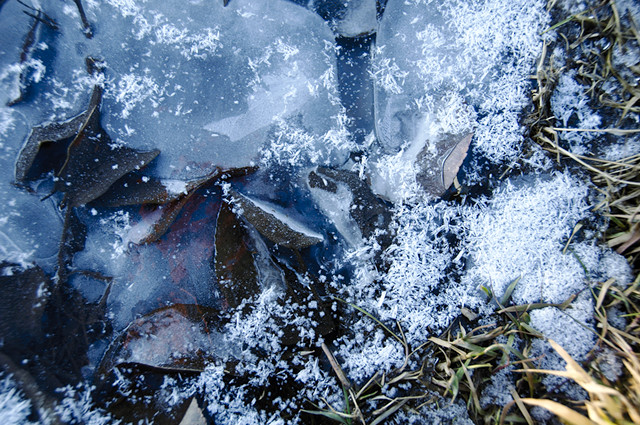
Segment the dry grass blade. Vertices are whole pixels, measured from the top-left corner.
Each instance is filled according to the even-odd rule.
[[[346,377],[342,369],[333,355],[329,349],[323,341],[322,345],[322,349],[329,361],[333,369],[341,383],[347,390],[352,387],[351,383]]]
[[[520,411],[523,415],[528,425],[533,425],[533,421],[529,413],[524,405],[524,404],[515,389],[511,389],[511,391],[510,391],[515,403],[518,407]]]
[[[370,425],[378,425],[380,424],[390,416],[405,405],[408,401],[407,399],[401,401],[376,418]]]
[[[578,425],[600,425],[570,408],[557,402],[550,400],[543,399],[523,398],[521,402],[534,406],[542,407],[550,411],[568,423]]]

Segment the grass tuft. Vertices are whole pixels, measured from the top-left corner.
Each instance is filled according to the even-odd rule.
[[[637,24],[630,15],[622,18],[614,1],[603,1],[593,8],[561,20],[546,31],[556,30],[563,40],[567,55],[573,59],[563,67],[558,69],[549,53],[549,45],[545,44],[537,69],[535,78],[537,86],[532,95],[535,111],[527,121],[532,139],[554,155],[558,162],[568,160],[577,164],[591,174],[592,180],[602,195],[600,202],[594,207],[610,219],[605,238],[610,247],[626,257],[636,272],[640,271],[640,153],[615,161],[595,156],[579,155],[563,144],[560,135],[566,132],[577,132],[605,136],[607,141],[621,141],[640,133],[637,122],[640,108],[640,65],[615,60],[615,55],[637,52],[640,47],[640,34]],[[586,86],[593,106],[615,123],[613,128],[564,128],[557,125],[557,121],[552,112],[550,100],[560,76],[571,71]],[[556,2],[550,2],[551,9]]]

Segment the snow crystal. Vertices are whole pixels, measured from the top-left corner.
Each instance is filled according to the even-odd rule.
[[[509,392],[516,389],[513,380],[513,370],[516,368],[512,366],[507,366],[491,375],[491,382],[483,389],[480,400],[481,406],[486,409],[491,404],[500,406],[504,406],[513,400],[513,395]]]
[[[27,419],[31,413],[31,401],[24,399],[23,394],[17,389],[16,385],[11,376],[4,376],[0,373],[0,416],[2,419],[4,424],[11,425],[26,425],[32,423]]]
[[[179,1],[87,0],[85,11],[95,28],[92,40],[82,34],[78,9],[68,4],[46,11],[64,28],[53,35],[42,25],[33,57],[19,63],[21,46],[29,21],[16,2],[6,2],[0,15],[0,104],[18,96],[23,82],[31,84],[30,98],[14,108],[0,108],[0,260],[54,269],[63,220],[53,198],[45,202],[10,185],[16,151],[33,126],[80,113],[96,83],[105,89],[100,121],[116,143],[163,152],[148,169],[150,177],[160,176],[169,194],[186,193],[186,181],[212,168],[259,164],[270,180],[258,195],[271,201],[285,191],[271,186],[282,169],[293,210],[312,211],[298,226],[278,208],[251,200],[296,230],[325,242],[300,255],[306,259],[325,249],[330,257],[318,280],[395,331],[398,325],[413,349],[452,323],[464,306],[481,314],[495,311],[480,289],[486,286],[500,301],[510,283],[518,280],[509,303],[560,303],[578,295],[564,311],[554,306],[530,310],[531,326],[564,346],[576,360],[583,360],[595,342],[590,284],[612,278],[622,287],[632,282],[631,270],[622,257],[594,242],[594,229],[571,235],[577,224],[594,220],[588,205],[589,185],[568,171],[550,173],[552,162],[537,146],[523,159],[523,114],[529,104],[532,74],[545,37],[540,35],[550,21],[544,0],[390,0],[377,27],[375,1],[309,2],[306,8],[280,0],[250,1]],[[316,355],[323,339],[311,314],[322,302],[311,297],[299,303],[287,302],[282,268],[275,266],[275,255],[254,230],[248,229],[261,292],[224,316],[223,335],[213,333],[218,354],[234,357],[234,375],[222,364],[214,364],[186,383],[166,376],[157,395],[170,407],[197,395],[217,424],[300,423],[299,410],[310,400],[324,407],[346,408],[340,384],[323,357]],[[230,184],[224,183],[206,193],[211,206],[197,211],[197,220],[184,219],[158,243],[137,246],[159,221],[162,209],[128,207],[117,210],[76,208],[89,233],[83,250],[75,255],[72,268],[99,272],[113,279],[108,304],[110,326],[120,331],[135,318],[170,303],[196,303],[219,308],[212,265],[219,192],[229,193]],[[404,347],[371,318],[336,302],[331,310],[346,309],[339,326],[347,331],[327,343],[351,381],[361,382],[405,364]],[[316,165],[350,168],[376,193],[393,202],[393,214],[388,243],[364,237],[348,211],[354,195],[339,181],[335,195],[300,183]],[[433,141],[445,134],[473,134],[466,183],[482,185],[484,196],[465,194],[434,201],[417,182],[419,153],[437,154]],[[373,92],[375,134],[361,144],[350,131],[358,121],[340,101],[345,90],[335,37],[367,34],[378,27],[371,63],[362,71],[375,85],[352,89]],[[563,127],[596,128],[607,118],[591,108],[586,89],[571,71],[562,75],[551,99],[552,112]],[[66,422],[114,423],[91,399],[92,387],[62,387],[57,412]],[[463,402],[440,399],[413,412],[399,410],[389,423],[471,423]],[[11,423],[26,423],[31,408],[10,378],[0,377],[0,415]],[[494,374],[481,402],[503,404],[510,401],[511,367]],[[153,363],[169,357],[171,348],[142,340],[130,342],[131,360]],[[496,190],[480,164],[494,168],[507,164],[535,171],[503,181]],[[562,369],[563,362],[545,341],[534,340],[532,357],[543,355],[538,367]],[[593,133],[563,132],[560,139],[576,153],[591,153]],[[640,137],[633,136],[601,153],[616,160],[638,152]],[[101,295],[102,284],[89,284],[87,276],[69,281],[94,301]],[[279,379],[302,388],[291,400],[276,392],[272,384]],[[619,376],[619,364],[606,352],[599,366],[609,377]],[[184,339],[199,340],[202,332],[185,320],[176,324]],[[104,72],[88,75],[84,67],[87,55],[104,61]],[[630,0],[617,0],[622,17],[638,14],[638,7]],[[100,341],[89,350],[93,369],[108,342]],[[571,388],[559,377],[544,377],[548,390]],[[633,52],[619,51],[614,56],[617,64],[635,65]],[[585,9],[585,2],[561,1],[563,9],[572,13]],[[616,309],[607,310],[614,326],[627,324]],[[236,184],[241,191],[259,186],[250,177]],[[559,47],[554,53],[559,69],[567,54]],[[403,388],[384,389],[385,396],[399,396]],[[40,194],[51,182],[34,182]],[[303,286],[310,285],[309,276],[298,276]],[[157,342],[170,339],[158,329]],[[256,400],[256,392],[265,389],[264,399]],[[255,407],[270,402],[270,411]],[[320,222],[329,228],[316,234]]]
[[[168,193],[172,195],[187,194],[187,182],[183,180],[167,179],[163,179],[162,183],[166,188]]]
[[[618,306],[613,306],[606,310],[607,317],[607,321],[609,325],[620,330],[624,330],[627,325],[627,319],[623,313]]]
[[[95,388],[82,384],[75,387],[67,386],[58,390],[63,396],[62,400],[56,407],[55,411],[64,423],[85,423],[95,425],[117,425],[122,422],[114,418],[96,406],[92,397],[92,392]]]
[[[387,272],[381,277],[386,295],[380,306],[375,310],[382,319],[400,320],[408,341],[413,345],[420,344],[434,331],[446,327],[455,316],[459,315],[459,307],[474,303],[473,296],[466,296],[450,273],[453,260],[458,254],[456,247],[451,244],[446,236],[455,233],[457,227],[455,223],[460,217],[460,210],[442,203],[434,205],[420,205],[412,210],[400,210],[396,212],[397,222],[396,239],[384,254],[390,266]]]
[[[394,368],[401,367],[405,359],[404,347],[394,339],[385,337],[383,330],[378,327],[373,332],[369,331],[364,334],[358,334],[355,338],[350,335],[337,340],[333,345],[338,345],[338,349],[333,353],[339,360],[340,365],[353,382],[363,384],[376,373],[388,373]],[[360,329],[367,325],[355,324],[354,326]],[[363,319],[371,322],[369,318]]]
[[[155,95],[156,96],[163,95],[159,87],[151,77],[137,75],[130,73],[122,76],[117,83],[117,90],[115,94],[115,102],[122,103],[122,108],[121,116],[124,120],[128,118],[132,110],[136,105]],[[158,106],[158,100],[153,100],[157,97],[153,97],[152,102]]]
[[[596,360],[598,369],[610,382],[616,382],[624,373],[623,365],[620,358],[619,358],[614,351],[607,347],[603,347],[602,352],[599,352]]]
[[[587,93],[588,87],[583,86],[576,81],[576,71],[572,70],[561,75],[555,90],[551,98],[551,102],[552,110],[556,118],[561,122],[563,127],[567,128],[590,129],[595,129],[599,128],[602,120],[600,116],[597,112],[593,111],[590,105],[590,99]],[[561,135],[562,139],[570,143],[570,150],[576,154],[583,154],[587,153],[588,146],[584,146],[587,140],[593,140],[594,133],[578,132],[563,132]]]

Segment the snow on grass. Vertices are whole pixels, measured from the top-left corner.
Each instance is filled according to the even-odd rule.
[[[434,403],[425,405],[419,410],[419,414],[400,409],[399,413],[391,423],[406,425],[420,425],[424,424],[441,425],[473,425],[474,423],[469,417],[464,401],[460,400],[453,402],[447,399],[441,398]]]
[[[364,318],[352,326],[359,330],[355,335],[348,335],[333,342],[338,348],[334,354],[340,359],[340,365],[347,373],[350,380],[362,384],[369,379],[376,373],[388,373],[394,368],[400,368],[405,360],[404,348],[398,341],[388,337],[380,327],[368,318]]]
[[[595,345],[597,338],[597,334],[593,328],[594,323],[593,316],[594,311],[593,300],[589,291],[581,294],[568,308],[562,311],[555,307],[547,307],[529,312],[532,327],[539,331],[547,338],[554,340],[568,352],[574,360],[580,362],[585,360],[587,354]],[[535,339],[532,343],[531,357],[541,357],[538,366],[541,369],[564,370],[565,362],[545,340]],[[546,388],[552,392],[563,391],[571,400],[584,400],[586,395],[583,390],[573,383],[569,383],[566,379],[552,375],[545,375],[542,381]]]
[[[487,286],[499,300],[511,282],[520,278],[512,297],[515,303],[543,302],[562,303],[572,294],[584,289],[585,274],[578,258],[569,252],[563,254],[563,249],[574,227],[588,216],[587,186],[565,171],[546,178],[537,176],[523,177],[517,182],[508,181],[496,191],[493,198],[480,201],[478,207],[465,213],[464,222],[469,232],[464,245],[469,257],[469,268],[463,279],[473,287]]]
[[[573,70],[561,75],[551,99],[552,110],[562,127],[568,128],[587,129],[597,129],[601,127],[602,119],[599,113],[592,108],[590,98],[587,93],[588,87],[581,84],[576,81],[576,72]],[[587,145],[588,141],[592,143],[601,138],[598,134],[583,132],[563,132],[560,136],[565,142],[569,143],[570,149],[574,154],[583,155],[588,154],[591,147]]]
[[[400,151],[380,156],[374,166],[398,201],[394,208],[394,242],[384,250],[373,240],[351,244],[328,277],[337,293],[379,319],[395,331],[396,320],[413,349],[444,329],[467,307],[485,314],[494,310],[479,288],[488,287],[499,300],[511,282],[519,279],[510,301],[517,304],[535,302],[562,303],[572,295],[581,294],[565,311],[552,306],[530,312],[531,326],[564,346],[579,361],[594,343],[588,282],[609,277],[624,285],[632,279],[624,259],[592,241],[596,235],[582,230],[564,250],[575,226],[594,219],[588,206],[589,186],[567,171],[507,179],[491,195],[462,202],[425,200],[416,182],[407,139],[390,143]],[[105,112],[119,102],[121,118],[127,118],[137,138],[155,138],[150,131],[161,124],[150,119],[153,112],[167,119],[195,100],[194,105],[209,100],[194,66],[175,78],[176,71],[157,63],[144,67],[157,53],[172,53],[175,64],[216,64],[215,55],[239,62],[217,71],[215,83],[234,83],[214,101],[226,100],[223,113],[243,114],[238,102],[255,100],[256,92],[245,93],[244,88],[259,89],[275,104],[288,103],[301,111],[272,118],[276,112],[267,104],[256,127],[233,128],[245,135],[269,127],[258,158],[262,167],[322,164],[342,165],[349,151],[356,150],[348,131],[348,118],[339,102],[334,46],[317,25],[318,45],[296,44],[291,36],[274,37],[279,27],[271,28],[259,52],[248,53],[249,45],[240,43],[230,52],[224,19],[218,25],[202,26],[202,17],[194,16],[194,21],[173,22],[168,15],[129,0],[108,0],[121,16],[118,43],[139,47],[132,39],[148,41],[149,49],[120,67],[115,59],[127,49],[104,50],[112,60],[105,98]],[[514,161],[522,151],[524,128],[521,124],[531,88],[529,78],[542,45],[540,34],[549,21],[543,0],[456,0],[451,2],[421,0],[392,3],[399,21],[389,23],[400,32],[398,44],[378,44],[371,74],[383,95],[404,97],[377,113],[390,119],[410,108],[418,116],[434,115],[433,124],[422,135],[475,129],[472,147],[477,157],[497,164]],[[293,414],[288,423],[301,422],[296,413],[308,401],[326,400],[336,408],[345,407],[341,388],[322,356],[298,353],[316,348],[320,341],[306,305],[283,304],[279,271],[261,269],[273,278],[248,309],[237,309],[224,329],[226,341],[238,349],[236,372],[246,383],[230,385],[224,365],[210,365],[195,381],[180,389],[170,378],[163,383],[162,395],[171,406],[198,392],[216,423],[285,423],[280,413]],[[404,364],[404,348],[375,322],[351,309],[353,315],[343,318],[349,329],[329,345],[350,379],[357,383]],[[128,212],[117,212],[100,220],[100,239],[89,238],[85,250],[76,256],[74,266],[123,274],[131,228]],[[128,287],[112,297],[121,297],[124,313],[113,319],[116,327],[125,327],[136,302],[164,294],[151,289],[163,283],[165,260],[150,248],[138,250],[143,278],[127,280]],[[585,89],[571,73],[563,76],[551,101],[554,115],[566,126],[596,127],[602,123],[598,114],[590,108]],[[79,100],[93,83],[69,72],[70,81],[51,74],[48,99],[56,109],[79,110]],[[66,387],[60,413],[68,421],[108,423],[105,415],[93,409],[88,390]],[[395,423],[469,423],[464,404],[443,402],[441,409],[424,407],[418,416],[399,411]],[[31,408],[6,377],[0,384],[0,413],[21,423]],[[254,393],[280,378],[303,385],[302,391],[290,401],[270,392],[271,414],[255,407]],[[507,401],[508,373],[507,369],[495,378],[487,397]],[[559,358],[541,342],[535,342],[533,356],[545,354],[542,367],[559,368]],[[12,90],[21,69],[13,65],[0,72],[1,87]],[[0,106],[0,135],[4,137],[14,129],[14,114]],[[538,171],[550,170],[551,164],[539,150],[527,161]],[[212,120],[219,125],[226,115],[206,112],[192,123],[195,129]],[[586,134],[568,133],[565,140],[586,153]],[[282,343],[284,332],[295,332],[301,343],[291,350]],[[613,156],[636,151],[640,138],[630,138]],[[469,170],[470,181],[490,185],[491,177]],[[289,71],[292,83],[275,90],[270,78],[284,78]],[[175,136],[165,147],[176,146],[181,155],[188,138]],[[107,16],[97,2],[89,1],[88,15]],[[239,8],[233,16],[248,16],[259,6]],[[2,256],[10,258],[12,246],[7,240],[0,247]],[[314,63],[308,74],[294,72],[305,66],[303,57]],[[233,77],[242,63],[246,72],[239,84]],[[544,382],[553,387],[565,384],[550,376]],[[166,99],[190,94],[175,106]],[[182,193],[184,186],[170,183],[169,191]],[[189,146],[200,158],[200,145]],[[314,107],[308,105],[322,97],[326,100]],[[175,129],[186,128],[183,121],[176,121]],[[135,121],[144,117],[147,126]]]

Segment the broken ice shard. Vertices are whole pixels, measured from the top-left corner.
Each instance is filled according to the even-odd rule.
[[[474,70],[459,69],[464,60],[460,58],[462,49],[454,40],[455,30],[449,28],[440,6],[436,2],[418,7],[400,2],[392,2],[387,7],[380,24],[372,69],[375,91],[375,125],[379,152],[372,165],[371,178],[375,192],[395,202],[403,197],[396,188],[416,183],[428,194],[436,197],[442,195],[451,184],[469,148],[476,121],[476,114],[473,106],[467,103],[465,89],[477,79]],[[387,169],[394,163],[404,169],[396,173]],[[403,173],[403,181],[397,181]]]
[[[375,196],[368,184],[355,173],[349,171],[324,167],[319,167],[308,175],[308,183],[314,199],[327,217],[332,220],[337,229],[352,246],[360,245],[363,237],[367,239],[377,235],[381,236],[379,242],[384,246],[390,244],[389,226],[391,219],[391,212],[387,205],[382,200]]]
[[[293,249],[302,249],[319,243],[323,241],[323,236],[311,230],[288,215],[287,213],[276,206],[249,197],[231,189],[230,193],[233,201],[240,209],[242,216],[250,223],[266,238],[276,244]]]

